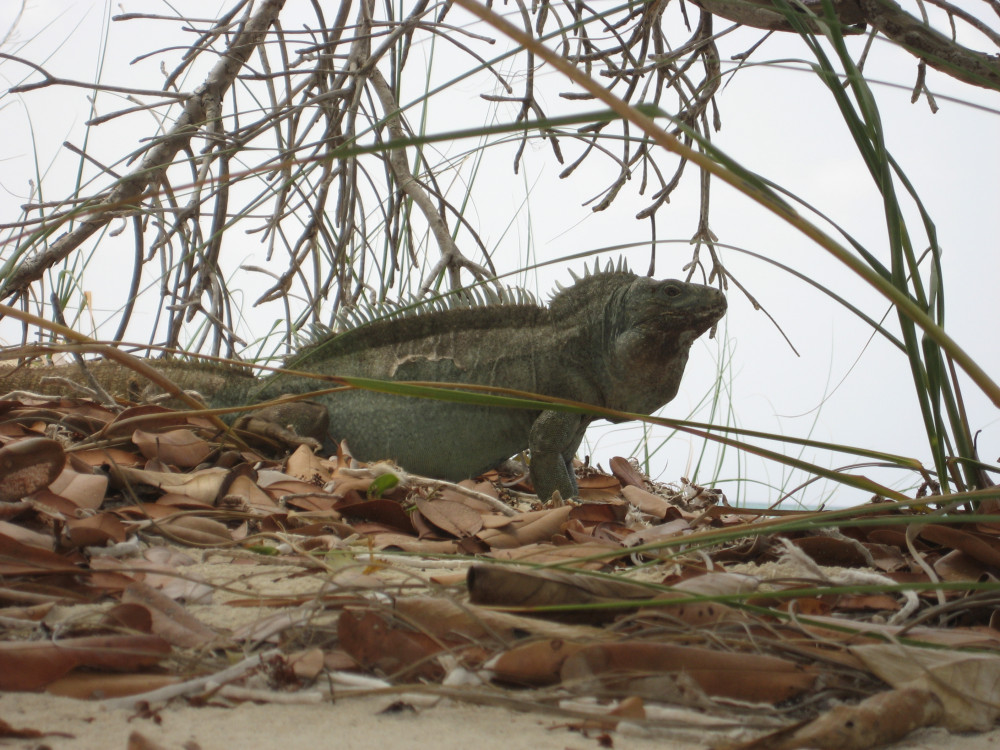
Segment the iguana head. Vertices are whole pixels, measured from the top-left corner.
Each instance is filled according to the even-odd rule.
[[[658,280],[625,272],[590,275],[566,293],[579,290],[596,309],[592,309],[591,324],[596,341],[593,348],[604,362],[598,382],[604,395],[605,405],[625,411],[648,414],[660,408],[676,395],[687,361],[690,349],[695,340],[715,325],[727,311],[725,296],[716,288],[674,280]],[[596,293],[603,287],[603,296]]]
[[[668,333],[678,336],[678,344],[690,346],[693,341],[715,325],[723,316],[728,308],[725,296],[716,288],[672,279],[657,280],[646,277],[636,277],[629,286],[622,291],[619,298],[619,309],[610,312],[618,319],[618,330],[628,331],[638,329],[649,335],[661,336]]]

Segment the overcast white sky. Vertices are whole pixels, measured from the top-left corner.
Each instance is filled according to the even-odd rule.
[[[711,386],[721,346],[732,352],[726,396],[733,420],[741,426],[905,454],[930,462],[905,358],[877,339],[870,343],[866,328],[802,282],[731,250],[724,262],[778,321],[802,356],[795,356],[771,324],[734,289],[721,341],[698,344],[681,395],[662,413],[683,418]],[[916,67],[912,58],[877,44],[866,69],[872,79],[902,84],[904,89],[875,85],[889,147],[917,189],[936,224],[944,254],[949,331],[991,374],[1000,377],[995,286],[1000,275],[1000,95],[961,85],[928,70],[928,87],[942,95],[939,112],[931,114],[925,102],[908,102]],[[886,233],[880,200],[828,92],[813,76],[785,67],[770,66],[741,69],[717,96],[724,125],[714,142],[749,167],[819,207],[883,260],[887,260]],[[481,167],[491,179],[478,179],[468,218],[479,226],[501,270],[648,238],[648,228],[633,217],[649,200],[628,188],[609,210],[596,214],[583,205],[602,183],[580,176],[564,181],[546,146],[529,147],[523,175],[512,175],[513,146],[492,149]],[[0,221],[16,220],[39,165],[46,200],[65,198],[73,185],[77,160],[61,143],[84,144],[88,91],[60,88],[0,98]],[[886,304],[820,249],[743,197],[715,184],[710,225],[721,242],[773,258],[821,280],[878,319]],[[2,50],[44,65],[52,74],[87,81],[96,78],[109,6],[75,0],[35,0]],[[149,27],[115,24],[111,30],[102,76],[105,83],[159,88],[161,59],[172,68],[170,52],[130,66],[139,53],[185,41],[167,35],[168,23]],[[697,184],[693,172],[658,218],[659,237],[667,241],[657,255],[657,277],[678,276],[691,251],[685,243],[697,227]],[[803,478],[788,478],[783,467],[751,459],[738,463],[730,455],[721,477],[748,481],[741,491],[733,482],[720,485],[729,494],[757,503],[770,501]],[[139,115],[92,131],[89,149],[106,163],[116,160],[154,133],[150,115]],[[129,270],[109,248],[109,257],[89,267],[84,285],[93,292],[98,319],[112,319]],[[441,102],[441,129],[488,121],[488,105],[476,98],[489,85],[478,79],[461,84]],[[985,461],[1000,456],[1000,426],[996,409],[965,380],[968,411]],[[589,448],[598,462],[634,451],[642,428],[632,425],[591,432]],[[658,454],[652,473],[663,482],[685,475],[700,443],[679,436]],[[170,14],[170,7],[208,18],[229,3],[141,1],[118,2],[112,10]],[[770,39],[754,58],[759,61],[804,57],[803,45],[787,34]],[[567,265],[554,266],[523,282],[544,292],[568,278]],[[748,30],[719,42],[723,59],[750,46],[761,35]],[[21,81],[28,71],[15,62],[1,61],[0,89]],[[638,273],[648,266],[648,245],[601,257],[626,256]],[[261,248],[249,237],[236,262],[263,263]],[[555,92],[567,89],[550,73],[541,73],[550,106],[556,106]],[[9,27],[17,2],[0,2],[0,35]],[[802,458],[835,467],[852,459],[804,452]],[[878,474],[877,478],[904,487],[913,483],[912,476]],[[825,485],[801,496],[813,504],[834,488]],[[101,96],[97,110],[107,112],[121,106],[113,97]],[[285,13],[306,12],[304,0],[288,0]],[[247,311],[249,329],[258,314],[270,319],[281,313]],[[854,493],[839,492],[835,502],[867,499]],[[985,106],[985,110],[942,98],[946,95]],[[0,328],[4,341],[15,340],[18,330]],[[138,32],[145,27],[163,30],[163,37]],[[181,85],[188,89],[201,80],[197,74]],[[451,147],[452,153],[472,147],[466,143]]]

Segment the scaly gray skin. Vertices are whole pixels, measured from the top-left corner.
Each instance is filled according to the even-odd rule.
[[[555,295],[548,307],[533,304],[463,307],[374,322],[331,337],[299,353],[286,367],[311,373],[391,380],[482,384],[553,396],[628,412],[651,414],[676,396],[692,343],[725,315],[726,298],[714,288],[671,280],[659,281],[619,270],[590,274]],[[566,499],[578,494],[571,462],[593,417],[570,412],[489,407],[355,390],[315,397],[316,404],[295,402],[254,412],[255,419],[279,429],[289,424],[299,435],[347,442],[354,457],[368,461],[391,459],[410,472],[456,481],[481,474],[528,447],[531,453],[531,479],[539,497],[547,500],[556,490]],[[320,380],[282,374],[255,380],[248,372],[193,362],[148,362],[182,388],[196,390],[214,407],[237,406],[290,394],[306,393],[324,387]],[[134,373],[113,362],[91,368],[112,393],[135,392]],[[38,366],[0,380],[0,390],[40,390]],[[71,368],[47,368],[66,375]]]
[[[726,313],[726,298],[715,288],[672,280],[659,281],[623,271],[592,273],[556,294],[548,307],[533,304],[454,309],[377,322],[331,338],[308,349],[288,363],[288,367],[309,372],[402,381],[422,381],[481,384],[531,392],[639,414],[651,414],[675,398],[693,342]],[[315,398],[327,408],[332,439],[345,439],[354,456],[366,461],[389,458],[411,472],[455,481],[479,475],[529,447],[532,482],[540,498],[547,500],[557,490],[564,499],[578,495],[571,462],[593,417],[569,412],[489,407],[355,390]],[[264,379],[256,399],[317,390],[317,380],[280,375]]]

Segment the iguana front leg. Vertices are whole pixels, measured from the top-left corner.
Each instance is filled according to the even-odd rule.
[[[303,443],[313,450],[321,448],[328,439],[329,414],[327,409],[323,404],[311,401],[291,401],[259,409],[234,421],[235,427],[273,441],[291,450]]]
[[[557,490],[564,499],[575,498],[579,494],[572,466],[572,460],[581,442],[590,419],[583,415],[569,412],[543,411],[532,425],[529,435],[529,447],[531,455],[531,465],[530,470],[532,483],[540,500],[546,503]]]

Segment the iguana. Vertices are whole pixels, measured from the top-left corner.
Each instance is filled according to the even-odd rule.
[[[526,302],[476,306],[462,306],[401,317],[389,317],[331,336],[297,353],[286,365],[290,370],[398,381],[478,384],[548,395],[613,409],[650,415],[676,396],[692,343],[726,313],[726,299],[718,289],[674,280],[643,278],[625,270],[596,271],[576,280],[572,286],[560,288],[547,306]],[[357,389],[314,397],[330,420],[328,433],[312,437],[346,441],[353,455],[365,461],[391,459],[414,473],[451,480],[473,477],[530,448],[530,476],[540,498],[547,499],[557,490],[565,499],[578,494],[571,463],[587,427],[595,416],[564,411],[505,408],[412,398]],[[256,379],[242,371],[221,372],[218,366],[177,363],[166,367],[155,365],[182,388],[200,388],[210,407],[228,407],[323,388],[325,384],[310,378],[280,374]],[[36,391],[39,376],[33,382],[0,379],[0,391],[22,388]],[[303,428],[299,415],[291,418],[301,432],[327,432],[326,419],[314,420]],[[280,422],[300,413],[279,406],[261,415]]]

